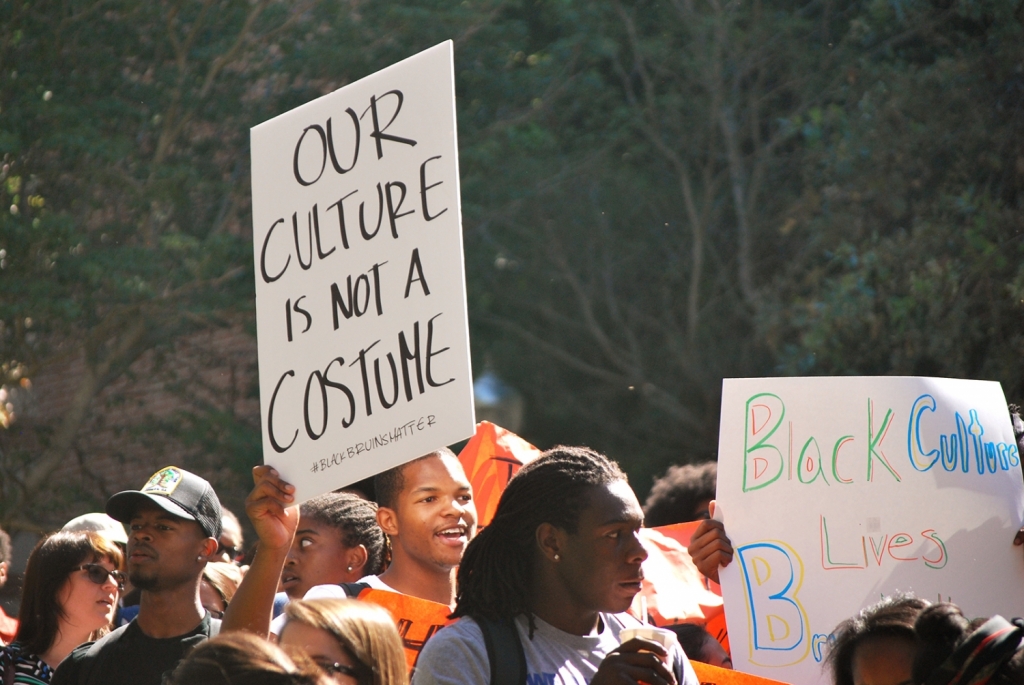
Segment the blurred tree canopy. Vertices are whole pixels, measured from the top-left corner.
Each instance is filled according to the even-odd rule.
[[[0,4],[0,370],[4,396],[0,436],[0,520],[39,515],[51,477],[74,450],[101,393],[141,358],[195,332],[234,326],[254,330],[247,128],[448,38],[454,39],[469,303],[475,368],[490,367],[527,397],[526,437],[544,448],[558,442],[591,444],[624,463],[640,492],[669,464],[714,458],[722,377],[747,375],[920,374],[1000,380],[1009,399],[1024,397],[1024,44],[1020,10],[997,0],[417,0],[375,3],[352,0],[17,0]],[[258,416],[234,415],[199,403],[164,431],[177,432],[210,462],[246,478],[247,467],[260,461]],[[40,372],[80,358],[83,370],[66,389],[67,409],[47,422],[19,421],[15,399]],[[18,425],[34,434],[30,443],[13,439]]]

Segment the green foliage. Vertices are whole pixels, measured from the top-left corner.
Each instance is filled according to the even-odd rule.
[[[450,37],[456,42],[456,85],[469,302],[475,367],[488,363],[527,396],[527,438],[539,444],[588,443],[623,461],[639,489],[668,464],[714,457],[721,382],[725,376],[788,374],[929,374],[999,379],[1010,399],[1024,395],[1024,244],[1020,224],[1024,87],[1022,28],[1010,5],[992,0],[665,0],[497,0],[376,2],[256,0],[43,0],[0,4],[0,368],[9,388],[70,358],[85,359],[84,379],[66,413],[0,435],[0,520],[39,511],[41,485],[75,447],[94,411],[89,402],[142,358],[164,359],[188,335],[228,326],[253,330],[247,128]],[[165,370],[167,387],[187,398],[190,410],[137,431],[155,445],[166,435],[185,443],[202,465],[238,476],[259,459],[258,418],[231,410]],[[75,483],[68,497],[89,499],[88,486]]]

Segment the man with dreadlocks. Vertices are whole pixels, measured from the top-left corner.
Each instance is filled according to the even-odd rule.
[[[586,448],[556,447],[521,469],[504,491],[492,522],[469,545],[458,572],[457,622],[435,634],[423,649],[413,679],[413,685],[496,684],[509,661],[497,648],[493,632],[486,637],[481,626],[505,626],[504,632],[517,636],[525,665],[519,682],[604,685],[631,683],[697,685],[696,675],[677,643],[668,648],[637,638],[620,645],[619,631],[641,623],[625,613],[642,586],[642,563],[647,556],[637,534],[643,523],[643,512],[621,469],[605,457]]]

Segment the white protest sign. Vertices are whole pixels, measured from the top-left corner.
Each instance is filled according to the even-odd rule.
[[[257,126],[251,130],[253,219],[259,373],[264,460],[297,488],[297,501],[346,485],[474,434],[474,420],[460,212],[452,44],[448,41]]]
[[[778,378],[725,380],[723,390],[717,494],[725,526],[735,550],[733,562],[720,573],[733,661],[738,669],[800,685],[831,682],[822,662],[833,630],[842,621],[894,591],[912,592],[923,599],[956,602],[969,616],[1024,614],[1024,553],[1011,543],[1022,522],[1024,494],[1019,456],[1001,386],[994,382],[923,378],[845,377],[837,378]]]

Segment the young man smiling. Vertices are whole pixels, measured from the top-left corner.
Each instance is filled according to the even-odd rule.
[[[447,605],[453,605],[455,594],[455,574],[466,548],[476,531],[476,511],[472,496],[472,488],[457,457],[449,449],[442,449],[378,475],[374,480],[379,506],[376,520],[391,542],[392,558],[389,568],[377,577],[369,576],[360,580],[377,589],[390,590]]]
[[[620,644],[620,631],[642,624],[625,613],[641,588],[646,553],[637,534],[644,521],[641,507],[619,467],[603,456],[585,448],[556,447],[524,467],[510,481],[491,522],[469,546],[458,572],[459,594],[455,615],[463,618],[435,634],[421,652],[412,685],[461,685],[509,682],[508,673],[518,662],[520,682],[604,685],[638,683],[653,685],[696,685],[697,678],[677,642],[668,647],[636,638]]]
[[[134,620],[97,641],[77,648],[61,664],[50,681],[55,685],[160,685],[165,672],[172,670],[189,649],[217,632],[220,625],[203,609],[200,599],[200,581],[207,562],[215,558],[221,529],[221,510],[218,498],[209,483],[200,477],[176,467],[167,467],[154,474],[140,491],[127,491],[116,494],[107,501],[106,511],[111,517],[131,526],[127,546],[128,572],[132,584],[141,590],[140,610]]]

